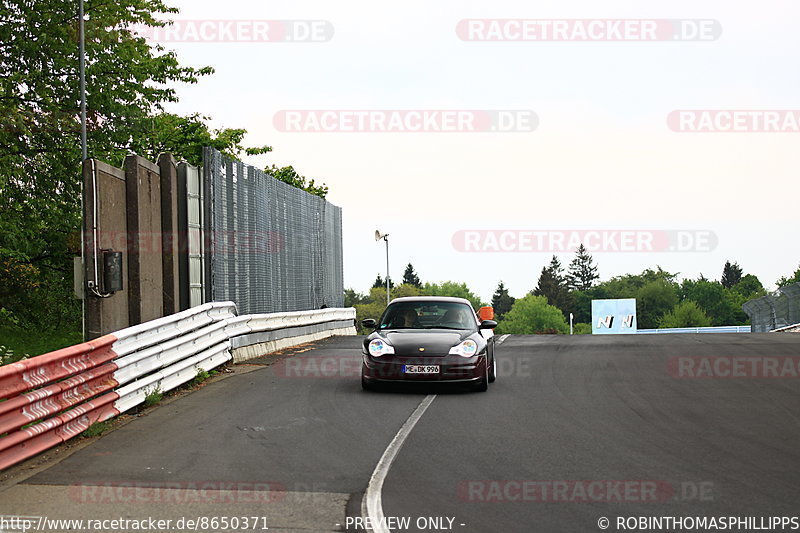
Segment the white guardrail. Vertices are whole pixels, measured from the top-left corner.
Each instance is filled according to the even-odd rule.
[[[679,333],[751,333],[751,326],[719,326],[717,327],[699,327],[677,328],[643,329],[639,329],[635,332],[638,334],[656,334]]]
[[[771,332],[800,332],[800,323],[796,324],[786,326],[772,330]]]
[[[355,335],[355,308],[337,308],[284,313],[238,316],[234,302],[205,304],[182,312],[106,335],[99,339],[0,367],[0,469],[4,469],[61,443],[81,433],[94,423],[110,419],[142,403],[153,391],[166,392],[194,379],[200,371],[208,371],[231,360],[240,362],[283,348],[335,335]]]
[[[111,347],[119,356],[113,361],[120,367],[113,375],[121,387],[117,389],[120,398],[114,405],[120,413],[144,402],[146,395],[155,390],[168,391],[194,379],[199,371],[208,371],[229,361],[241,362],[278,349],[335,335],[355,335],[355,308],[341,309],[337,308],[295,312],[237,316],[234,302],[205,304],[174,315],[126,329],[114,334],[118,339]]]

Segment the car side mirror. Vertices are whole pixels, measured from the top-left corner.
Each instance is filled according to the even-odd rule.
[[[496,321],[492,320],[484,320],[480,323],[479,329],[492,329],[496,328],[498,324]]]
[[[365,319],[361,321],[361,325],[365,328],[370,329],[376,329],[377,327],[377,323],[375,319]]]

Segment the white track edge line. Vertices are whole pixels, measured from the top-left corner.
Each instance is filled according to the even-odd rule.
[[[384,452],[371,477],[366,491],[362,500],[361,513],[364,520],[365,530],[369,533],[391,533],[385,523],[382,505],[382,488],[389,470],[404,442],[414,427],[434,400],[437,395],[428,395],[408,418]]]

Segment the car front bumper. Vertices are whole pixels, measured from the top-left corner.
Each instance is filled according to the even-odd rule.
[[[408,357],[389,355],[377,358],[366,355],[363,356],[362,379],[367,382],[395,382],[399,383],[420,382],[471,382],[481,380],[486,374],[486,368],[487,362],[484,353],[470,358],[465,358],[457,355],[418,357]],[[439,365],[439,373],[430,374],[404,373],[403,368],[407,365]]]

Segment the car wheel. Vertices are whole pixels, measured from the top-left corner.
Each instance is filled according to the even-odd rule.
[[[496,378],[496,358],[493,347],[491,357],[491,362],[489,371],[488,382],[491,383],[495,382]]]
[[[484,392],[488,390],[489,376],[489,362],[487,358],[485,365],[484,364],[485,369],[484,373],[480,380],[475,384],[475,390],[479,392]]]

